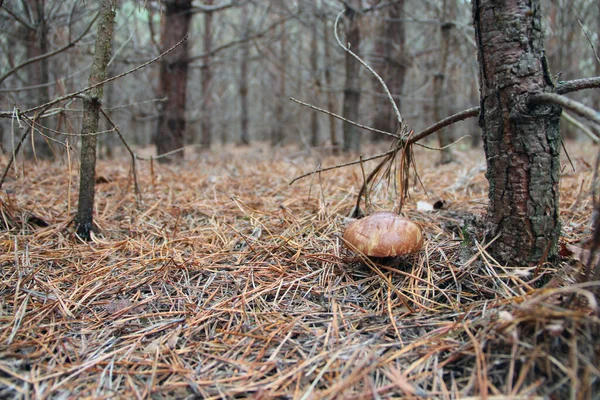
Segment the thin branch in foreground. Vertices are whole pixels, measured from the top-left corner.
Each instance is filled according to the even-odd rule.
[[[60,102],[80,95],[95,88],[128,75],[141,69],[157,61],[178,47],[189,38],[186,34],[180,41],[170,48],[156,57],[140,65],[121,74],[111,77],[80,90],[57,98],[49,102],[26,110],[20,111],[21,114],[24,114],[37,111],[41,109],[48,108]],[[0,111],[0,118],[9,118],[13,115],[13,111]]]
[[[353,57],[370,72],[375,76],[378,81],[382,86],[392,106],[397,117],[398,122],[401,128],[400,132],[404,132],[405,125],[403,119],[395,101],[394,102],[393,97],[387,86],[381,77],[364,61],[356,54],[343,44],[340,39],[337,30],[338,23],[341,16],[345,13],[345,9],[338,14],[334,23],[334,34],[338,44],[341,47]]]
[[[600,125],[600,112],[597,111],[579,102],[558,94],[552,93],[540,93],[529,97],[528,104],[539,104],[546,103],[555,104],[572,111],[583,117],[588,119]]]
[[[473,107],[450,116],[430,126],[407,140],[406,143],[413,144],[445,127],[457,122],[479,115],[480,109],[479,107]],[[398,151],[398,149],[394,148],[384,153],[354,161],[329,167],[321,168],[311,172],[303,174],[290,181],[289,185],[291,185],[297,181],[311,175],[318,173],[354,165],[364,162],[386,157]],[[398,147],[404,146],[404,142],[400,140]],[[319,109],[313,106],[309,106],[312,108]]]
[[[136,166],[136,155],[131,148],[120,131],[117,125],[113,121],[103,108],[99,108],[101,113],[112,126],[117,133],[120,139],[131,157],[133,179],[134,183],[134,189],[136,197],[139,202],[143,203],[142,193],[139,187]]]
[[[358,127],[369,131],[386,135],[392,137],[396,139],[402,138],[398,135],[366,126],[347,119],[337,114],[332,112],[315,106],[308,103],[303,102],[292,97],[290,97],[290,101],[291,100],[299,104],[317,111],[321,112]]]

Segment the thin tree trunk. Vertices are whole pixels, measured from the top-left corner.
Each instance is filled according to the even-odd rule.
[[[99,116],[103,93],[102,85],[91,90],[84,96],[83,105],[81,155],[79,197],[77,216],[75,220],[76,232],[79,237],[88,241],[93,228],[93,216],[95,185],[95,174],[97,137],[94,133],[98,132]],[[112,37],[117,4],[117,0],[103,0],[101,14],[98,26],[93,62],[88,83],[92,85],[104,80],[106,76],[106,69],[110,58]]]
[[[286,93],[287,65],[287,38],[286,25],[282,23],[281,28],[280,51],[279,70],[280,68],[279,93],[278,91],[275,107],[275,123],[273,124],[273,128],[271,132],[271,145],[276,145],[282,142],[284,136],[285,112]]]
[[[201,84],[202,106],[201,133],[201,149],[209,149],[212,142],[212,107],[211,86],[212,78],[211,57],[207,56],[203,60]],[[212,48],[212,25],[213,13],[209,11],[204,14],[204,53],[208,55]],[[204,3],[209,6],[213,4],[213,0],[208,0]]]
[[[311,39],[311,44],[310,63],[311,69],[314,79],[314,93],[316,99],[321,94],[321,81],[318,69],[318,57],[319,53],[318,40],[318,31],[315,25],[312,30]],[[311,136],[310,143],[313,148],[319,146],[319,126],[318,113],[314,112],[311,115],[310,128]]]
[[[343,106],[343,117],[350,120],[357,120],[359,116],[360,96],[360,81],[359,76],[360,64],[347,51],[345,54],[345,80]],[[359,15],[352,8],[346,8],[346,22],[346,32],[345,41],[350,44],[351,50],[355,53],[359,53],[360,43]],[[360,145],[361,131],[357,126],[344,122],[343,124],[344,146],[343,148],[344,152],[360,152]]]
[[[330,46],[331,46],[329,38],[329,24],[327,18],[323,17],[322,19],[323,23],[324,43],[324,62],[325,66],[324,71],[324,75],[327,93],[327,106],[329,111],[337,113],[335,109],[335,102],[332,89],[333,87],[331,71],[332,60]],[[329,115],[329,136],[334,155],[339,152],[339,146],[340,146],[336,131],[336,121],[335,116]]]
[[[540,0],[472,0],[480,76],[480,120],[487,163],[487,178],[490,184],[488,214],[492,237],[499,236],[490,247],[491,254],[502,264],[521,265],[543,262],[547,259],[552,260],[557,253],[557,243],[560,232],[559,211],[560,140],[559,123],[561,109],[555,106],[543,105],[532,108],[526,107],[528,94],[554,90],[545,56]]]
[[[186,126],[185,114],[189,59],[189,41],[187,41],[161,59],[160,68],[160,75],[159,98],[167,98],[166,102],[159,103],[159,114],[155,141],[159,155],[183,148]],[[193,0],[170,0],[164,2],[166,6],[161,34],[161,44],[165,50],[173,46],[188,34],[192,15],[191,10]],[[183,151],[178,151],[168,157],[160,158],[160,162],[168,162],[183,158]]]
[[[242,45],[240,63],[240,78],[239,85],[240,107],[241,116],[240,117],[240,131],[239,144],[246,145],[250,145],[249,130],[249,120],[248,87],[248,72],[249,50],[249,44],[245,40]],[[249,32],[248,28],[249,20],[247,9],[242,9],[242,21],[244,32],[244,39],[248,36]]]
[[[441,23],[440,28],[441,46],[438,72],[434,75],[434,102],[433,111],[434,121],[438,121],[444,118],[448,114],[446,105],[447,83],[446,77],[448,66],[448,59],[450,51],[450,46],[452,30],[456,16],[456,9],[455,11],[456,0],[443,0]],[[444,149],[441,152],[440,164],[446,164],[452,162],[454,159],[451,149],[447,147],[453,140],[450,129],[446,128],[441,130],[437,133],[439,146]]]

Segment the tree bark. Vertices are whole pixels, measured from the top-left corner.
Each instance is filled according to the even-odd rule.
[[[239,95],[240,99],[240,110],[241,114],[240,119],[240,131],[239,144],[244,145],[250,145],[249,130],[249,120],[248,87],[248,73],[249,51],[249,45],[245,39],[241,49],[240,68]],[[248,12],[247,9],[242,9],[242,21],[244,32],[244,39],[248,38],[249,32],[248,26],[249,22]]]
[[[286,24],[282,24],[281,27],[279,70],[280,74],[279,78],[279,93],[278,91],[275,107],[275,119],[271,133],[271,145],[274,146],[282,142],[284,135],[285,111],[286,93],[287,53],[287,37]]]
[[[501,264],[524,265],[552,260],[557,252],[557,243],[560,232],[559,212],[560,136],[559,129],[560,107],[541,105],[530,108],[526,106],[528,94],[554,90],[547,66],[544,50],[544,38],[542,30],[542,17],[539,0],[473,0],[472,4],[479,63],[481,112],[479,121],[483,132],[483,140],[487,163],[487,178],[490,184],[489,193],[488,220],[491,228],[490,237],[499,237],[490,247],[490,252]]]
[[[319,75],[318,60],[319,51],[318,40],[318,32],[315,21],[311,34],[311,45],[310,62],[311,72],[314,77],[314,93],[316,99],[321,94],[321,80]],[[319,113],[313,112],[310,117],[310,129],[311,135],[310,144],[313,148],[319,146]]]
[[[95,188],[95,174],[96,158],[97,136],[99,121],[99,114],[101,106],[103,93],[103,84],[88,92],[83,98],[83,113],[81,135],[82,135],[81,150],[80,179],[78,209],[75,223],[77,236],[85,240],[90,240],[90,235],[93,229],[93,215]],[[106,78],[106,69],[110,58],[112,37],[117,4],[117,0],[103,0],[101,7],[101,15],[99,20],[93,61],[88,83],[90,86],[102,81]]]
[[[342,114],[344,118],[351,120],[355,120],[359,117],[360,95],[360,81],[359,76],[360,64],[347,51],[345,54],[345,82]],[[360,46],[360,41],[359,16],[352,8],[346,8],[346,19],[345,23],[346,27],[346,32],[345,39],[354,53],[358,54]],[[344,152],[360,152],[360,147],[361,131],[357,126],[344,122],[343,127],[344,144],[343,147]]]
[[[401,19],[404,12],[404,0],[400,0],[386,8],[388,12],[387,16],[391,21],[381,21],[380,37],[376,39],[375,50],[375,58],[372,65],[386,83],[399,109],[402,105],[399,97],[402,92],[407,68],[404,61],[405,41],[405,28],[404,23]],[[376,110],[373,121],[373,128],[395,134],[398,128],[398,121],[393,109],[378,80],[374,78],[373,83],[376,93],[373,109]],[[373,136],[374,140],[382,140],[385,136],[377,134]]]
[[[447,81],[446,77],[448,66],[448,59],[450,51],[450,46],[452,30],[456,16],[456,0],[443,0],[442,12],[440,29],[441,47],[439,58],[439,71],[435,74],[433,83],[434,97],[433,113],[434,121],[438,121],[448,114],[445,107],[446,103],[447,85]],[[454,141],[448,128],[437,132],[439,146],[444,149],[441,151],[440,164],[446,164],[452,162],[454,158],[451,149],[447,146]]]
[[[335,109],[335,103],[332,88],[333,87],[331,69],[332,60],[330,47],[329,32],[330,29],[327,17],[322,17],[324,38],[324,77],[327,90],[327,106],[329,111],[337,113]],[[333,115],[329,115],[329,135],[333,154],[338,154],[340,145],[337,137],[336,126],[336,120]]]
[[[189,59],[189,47],[187,41],[161,59],[159,93],[159,98],[167,98],[166,102],[159,103],[159,112],[155,143],[157,147],[157,153],[161,155],[183,148],[186,126],[185,114]],[[163,51],[173,46],[188,34],[192,15],[191,10],[193,0],[170,0],[164,2],[166,6],[161,33],[161,43]],[[169,162],[183,159],[183,151],[179,151],[167,157],[159,159],[162,162]]]
[[[28,0],[28,4],[33,19],[32,24],[36,29],[31,31],[29,38],[31,43],[27,47],[27,58],[30,59],[48,52],[48,36],[49,28],[45,13],[45,0]],[[47,103],[50,99],[49,86],[44,85],[50,81],[49,66],[48,58],[43,59],[28,66],[29,76],[29,82],[33,85],[41,85],[37,90],[37,97],[33,106]],[[43,136],[36,132],[33,138],[33,143],[35,156],[44,159],[50,159],[53,153],[51,143]],[[47,129],[39,128],[46,135],[51,137],[51,133]],[[48,120],[40,121],[44,125],[49,124]]]
[[[212,26],[213,12],[207,11],[204,16],[204,54],[208,54],[203,60],[201,83],[202,107],[201,132],[201,149],[208,149],[211,147],[212,139],[212,106],[211,89],[212,77],[211,58],[209,54],[212,48]],[[213,5],[213,0],[208,0],[204,3],[209,6]]]

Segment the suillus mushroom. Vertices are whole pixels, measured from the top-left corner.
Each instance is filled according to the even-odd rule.
[[[420,227],[416,224],[408,219],[391,212],[377,212],[369,216],[352,222],[346,229],[343,235],[343,240],[350,249],[370,257],[392,257],[405,255],[414,253],[420,250],[423,244],[423,236]]]

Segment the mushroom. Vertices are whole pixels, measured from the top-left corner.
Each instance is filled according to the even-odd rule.
[[[423,244],[423,236],[421,230],[418,225],[409,220],[391,212],[378,212],[366,217],[352,222],[346,229],[343,236],[343,240],[350,249],[370,257],[392,257],[410,254],[419,251]]]

